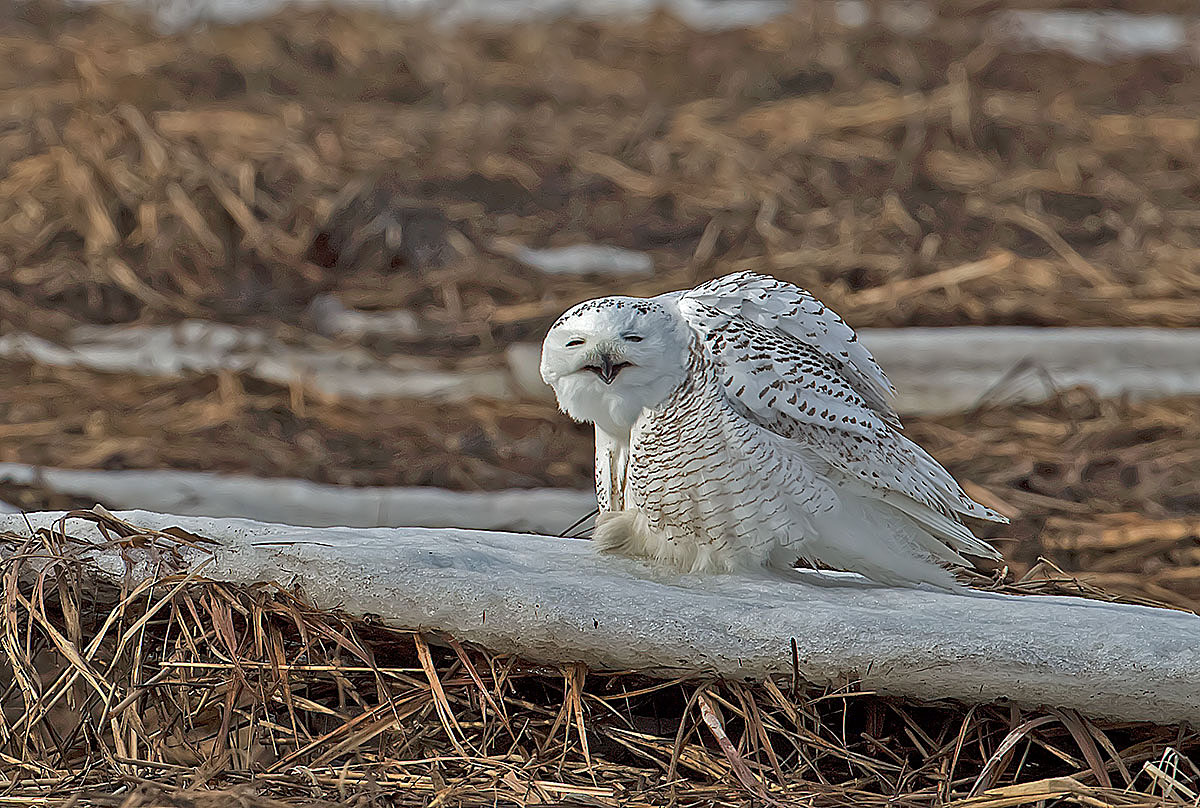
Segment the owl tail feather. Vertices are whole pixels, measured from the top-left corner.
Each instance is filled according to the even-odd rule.
[[[946,566],[969,566],[969,562],[930,531],[896,507],[873,496],[856,494],[842,489],[839,493],[839,507],[814,515],[811,519],[817,535],[805,542],[805,548],[811,558],[833,567],[859,573],[870,579],[886,585],[912,587],[924,584],[945,591],[962,592],[966,589]]]

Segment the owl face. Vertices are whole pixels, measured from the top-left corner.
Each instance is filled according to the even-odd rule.
[[[625,437],[642,410],[659,404],[684,380],[690,330],[668,303],[628,297],[608,297],[581,303],[564,314],[549,331],[544,341],[540,368],[543,379],[554,389],[561,409],[576,420],[593,423],[617,439]]]

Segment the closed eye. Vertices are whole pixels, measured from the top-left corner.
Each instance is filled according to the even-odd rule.
[[[636,335],[623,335],[622,339],[628,342],[637,343],[643,341],[643,337]]]
[[[581,338],[573,338],[565,343],[565,347],[577,347],[583,345],[585,342],[585,340]]]

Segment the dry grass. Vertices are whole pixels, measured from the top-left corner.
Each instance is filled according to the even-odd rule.
[[[836,691],[814,692],[791,680],[745,683],[690,677],[662,681],[633,672],[595,673],[576,665],[548,668],[462,646],[452,638],[402,631],[309,608],[296,594],[271,587],[235,587],[172,573],[172,547],[203,541],[187,533],[151,533],[103,514],[80,513],[99,524],[110,545],[149,548],[158,560],[159,580],[98,588],[76,561],[80,540],[60,531],[41,531],[30,540],[6,535],[0,665],[4,673],[0,751],[3,804],[18,806],[88,804],[123,806],[423,805],[959,805],[979,808],[1055,804],[1102,806],[1195,805],[1200,737],[1187,728],[1097,724],[1067,711],[904,703],[860,692],[851,681]]]
[[[536,245],[599,241],[653,252],[659,272],[629,289],[635,293],[677,288],[735,268],[765,269],[814,290],[857,325],[1044,324],[1200,324],[1200,223],[1198,204],[1200,70],[1193,64],[1152,57],[1103,69],[1061,55],[1008,53],[981,39],[983,16],[997,4],[960,3],[926,32],[906,39],[873,27],[845,32],[823,17],[782,20],[751,31],[697,34],[665,16],[631,26],[561,23],[437,34],[418,24],[354,14],[301,13],[242,27],[158,37],[138,18],[4,0],[0,26],[6,57],[0,65],[0,324],[54,334],[73,321],[173,320],[186,315],[303,326],[305,305],[320,291],[336,291],[350,306],[413,308],[424,321],[427,336],[406,347],[428,352],[486,352],[515,338],[535,337],[567,304],[609,289],[604,279],[547,279],[502,257],[506,239]]]
[[[325,483],[355,485],[433,485],[465,490],[550,486],[588,487],[594,454],[585,430],[570,424],[551,403],[474,401],[452,406],[434,402],[327,400],[234,374],[167,380],[48,367],[29,363],[0,361],[0,461],[81,468],[178,468],[299,477]]]

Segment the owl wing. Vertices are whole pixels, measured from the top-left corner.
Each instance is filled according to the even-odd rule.
[[[680,311],[715,364],[729,404],[753,422],[792,441],[794,447],[815,456],[877,498],[890,503],[960,550],[994,558],[996,551],[973,536],[958,520],[961,514],[994,521],[1008,521],[1001,515],[972,500],[936,460],[897,430],[893,410],[878,408],[879,394],[872,399],[862,392],[866,379],[877,377],[868,391],[891,391],[891,385],[865,349],[858,359],[848,348],[857,342],[835,343],[833,333],[854,333],[835,314],[822,307],[826,320],[841,326],[822,331],[816,324],[798,336],[794,319],[789,330],[764,325],[744,314],[741,304],[717,309],[709,292],[696,295],[689,291],[675,299]],[[813,300],[806,292],[784,284],[792,300]],[[811,342],[808,333],[819,335]]]
[[[824,358],[866,405],[893,426],[900,427],[900,422],[894,408],[895,389],[869,351],[859,340],[853,329],[836,313],[804,289],[772,277],[745,271],[713,279],[683,294],[687,299],[705,304],[715,310],[739,317],[762,328],[778,332],[804,344]]]

